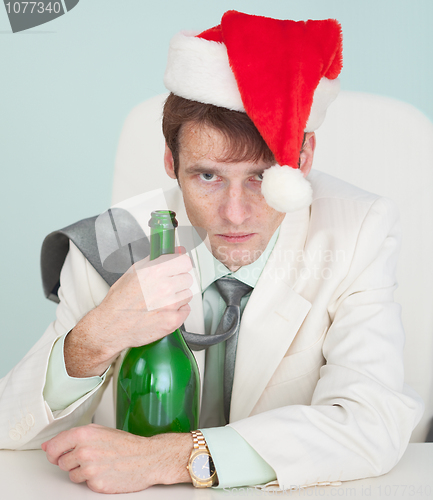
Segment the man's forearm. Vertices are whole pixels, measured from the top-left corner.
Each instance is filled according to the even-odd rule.
[[[154,452],[154,456],[158,457],[158,460],[161,466],[158,468],[159,476],[155,478],[155,484],[167,484],[190,483],[191,479],[187,466],[191,452],[193,448],[193,441],[190,433],[179,433],[177,434],[164,434],[153,436],[151,439]]]
[[[70,377],[80,378],[96,376],[101,376],[117,357],[119,353],[109,351],[103,343],[96,341],[95,330],[98,327],[97,314],[95,309],[85,316],[65,338],[64,347],[64,356],[66,369]]]

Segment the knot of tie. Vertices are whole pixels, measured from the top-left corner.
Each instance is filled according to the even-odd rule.
[[[214,282],[221,296],[228,306],[240,306],[241,299],[251,291],[254,289],[252,287],[234,278],[228,277],[223,277]]]

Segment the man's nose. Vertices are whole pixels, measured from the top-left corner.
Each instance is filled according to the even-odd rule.
[[[234,225],[239,226],[249,218],[251,214],[251,204],[247,191],[241,186],[230,186],[225,193],[225,198],[221,208],[221,216],[230,222]]]

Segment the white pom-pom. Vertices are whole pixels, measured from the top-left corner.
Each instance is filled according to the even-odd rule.
[[[303,174],[300,169],[287,166],[274,165],[264,171],[261,191],[268,205],[280,212],[293,212],[309,206],[312,201],[312,188],[308,180],[304,178]]]

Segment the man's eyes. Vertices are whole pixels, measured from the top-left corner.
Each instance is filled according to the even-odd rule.
[[[199,176],[200,179],[206,182],[213,182],[217,180],[218,178],[215,174],[209,173],[203,173],[199,174]],[[261,182],[263,179],[263,174],[261,173],[262,174],[257,174],[253,177],[252,178],[253,180]]]
[[[211,182],[215,180],[216,178],[217,177],[213,174],[209,173],[202,173],[200,174],[199,175],[200,179],[205,181],[207,182]]]

